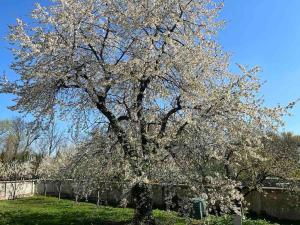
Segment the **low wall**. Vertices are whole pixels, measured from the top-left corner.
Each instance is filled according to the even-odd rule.
[[[32,180],[28,181],[0,181],[0,200],[10,199],[17,198],[33,196],[35,193],[36,185],[36,181]]]
[[[250,211],[256,214],[261,215],[265,215],[276,218],[280,219],[293,220],[300,220],[300,192],[293,192],[290,190],[282,188],[277,188],[270,187],[266,188],[265,187],[263,192],[254,192],[249,194],[246,199],[250,205],[248,207]],[[167,186],[156,185],[152,185],[153,201],[154,206],[158,208],[165,208],[165,203],[168,196],[168,190]],[[104,202],[113,205],[119,204],[122,198],[122,188],[116,186],[108,190],[103,190],[101,194],[100,199]],[[70,182],[63,184],[62,189],[62,196],[70,198],[75,198],[72,191],[72,187]],[[175,201],[179,198],[187,197],[188,192],[187,190],[187,186],[183,185],[176,188],[176,197],[172,200]],[[47,183],[47,192],[54,195],[58,194],[55,183]],[[42,194],[44,189],[43,184],[37,184],[37,193]],[[96,201],[97,197],[97,193],[91,193],[88,200]],[[132,202],[129,194],[128,203]]]
[[[261,215],[265,215],[276,218],[280,219],[289,220],[300,220],[300,192],[288,190],[283,188],[264,188],[264,192],[254,192],[249,194],[246,199],[250,204],[249,210],[256,214]]]
[[[111,184],[110,188],[100,190],[100,198],[101,202],[106,204],[113,205],[119,205],[122,199],[123,199],[125,195],[129,206],[133,203],[130,193],[124,194],[124,189],[119,184],[115,183],[116,184]],[[169,191],[167,187],[162,185],[154,184],[156,185],[152,185],[153,200],[153,204],[155,208],[165,208],[165,202],[169,195]],[[39,182],[36,186],[36,193],[42,195],[44,194],[45,188],[45,184],[46,186],[47,195],[51,195],[58,196],[58,190],[57,186],[55,182],[51,182],[43,183]],[[75,199],[75,194],[74,194],[71,181],[66,181],[68,182],[63,183],[61,187],[61,197]],[[176,191],[176,198],[182,198],[187,197],[187,186],[181,185],[182,186],[177,186]],[[96,202],[98,193],[93,191],[88,197],[89,201]]]

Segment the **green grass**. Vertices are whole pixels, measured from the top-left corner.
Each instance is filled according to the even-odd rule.
[[[87,203],[80,203],[76,204],[75,202],[68,200],[58,200],[57,198],[49,197],[35,197],[31,198],[20,199],[12,201],[0,201],[0,225],[125,225],[129,224],[133,216],[133,210],[131,209],[104,207],[105,206],[98,207],[93,204]],[[230,217],[224,217],[220,218],[210,217],[203,221],[198,221],[194,220],[189,222],[185,219],[177,216],[177,214],[173,212],[167,212],[159,210],[155,210],[154,215],[159,225],[183,225],[187,224],[202,225],[226,225],[232,224]],[[244,225],[269,225],[269,223],[262,221],[246,221]]]
[[[0,201],[0,225],[79,225],[122,225],[129,224],[133,216],[133,210],[131,209],[104,207],[105,206],[98,207],[93,204],[87,203],[80,203],[76,204],[75,202],[68,200],[58,200],[57,198],[49,197],[34,197],[32,198],[28,198],[6,201]],[[179,217],[173,212],[166,212],[155,209],[154,214],[159,224],[172,224],[181,225],[185,224],[185,219]]]

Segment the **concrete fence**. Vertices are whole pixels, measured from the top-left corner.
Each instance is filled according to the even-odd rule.
[[[99,192],[95,191],[91,192],[88,197],[88,200],[92,202],[96,202],[98,197],[103,204],[116,205],[120,205],[120,202],[126,198],[128,205],[132,205],[133,203],[129,190],[125,191],[121,183],[112,183],[105,188],[104,186]],[[151,185],[152,191],[153,204],[155,208],[165,208],[168,201],[170,197],[170,193],[173,193],[173,203],[182,198],[187,197],[188,189],[187,185],[182,185],[176,186],[176,191],[174,188],[170,189],[167,185],[162,185],[154,184]],[[49,182],[45,183],[37,183],[36,188],[36,193],[43,195],[46,188],[47,195],[58,196],[58,185],[54,182]],[[66,181],[61,186],[61,196],[64,198],[75,199],[74,187],[71,181]],[[81,196],[81,200],[85,201],[85,196]]]
[[[36,182],[35,180],[31,180],[29,181],[0,181],[0,200],[9,199],[19,198],[33,196],[36,192],[35,193],[36,187]]]
[[[269,187],[263,189],[263,192],[253,192],[249,194],[246,199],[250,204],[249,209],[256,214],[261,215],[266,215],[275,218],[287,220],[300,220],[300,191],[293,191],[283,188],[279,188]]]
[[[253,192],[247,196],[247,201],[250,203],[249,210],[259,215],[265,215],[279,219],[300,220],[300,192],[295,191],[293,192],[287,189],[270,187],[264,188],[264,192]],[[36,195],[43,195],[46,187],[47,194],[57,196],[58,194],[58,189],[55,182],[48,182],[44,183],[35,180],[31,181],[3,182],[0,181],[0,199],[13,199],[14,197],[18,198]],[[122,185],[115,184],[108,188],[101,190],[99,197],[102,203],[113,205],[119,205],[124,196]],[[155,207],[162,208],[166,208],[166,201],[168,200],[170,191],[167,185],[152,185],[153,201]],[[75,199],[74,188],[71,181],[67,181],[61,185],[61,196],[64,198],[68,198]],[[188,190],[187,186],[184,185],[176,187],[175,194],[171,200],[174,203],[182,198],[187,197]],[[93,191],[89,196],[88,200],[96,203],[99,193]],[[127,195],[127,199],[130,205],[132,201],[130,195]]]

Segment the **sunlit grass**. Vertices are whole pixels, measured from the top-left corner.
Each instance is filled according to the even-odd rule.
[[[130,224],[134,211],[133,209],[125,208],[115,208],[102,206],[98,207],[94,204],[88,203],[76,203],[70,200],[59,200],[53,197],[46,197],[38,196],[38,197],[19,199],[18,200],[0,201],[0,225],[125,225]],[[168,212],[160,210],[154,210],[154,215],[158,225],[184,225],[188,224],[199,225],[231,225],[232,221],[230,217],[222,217],[220,218],[210,217],[205,220],[200,221],[194,220],[188,220],[179,216],[174,212]],[[243,224],[248,225],[270,225],[265,221],[254,221],[248,220]]]
[[[98,207],[93,204],[87,203],[78,203],[68,200],[58,200],[57,198],[49,197],[34,197],[32,198],[19,199],[14,201],[0,201],[0,224],[3,225],[11,224],[18,225],[52,225],[63,224],[61,225],[70,224],[77,225],[82,224],[101,225],[105,224],[118,225],[126,224],[130,223],[134,213],[133,209],[105,207],[104,206]],[[179,224],[177,225],[185,224],[185,219],[183,218],[177,217],[175,213],[171,213],[155,210],[154,214],[160,224]]]

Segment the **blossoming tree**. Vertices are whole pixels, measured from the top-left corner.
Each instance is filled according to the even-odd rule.
[[[37,174],[36,174],[40,182],[43,183],[43,186],[44,190],[43,190],[45,197],[47,194],[47,182],[52,179],[53,179],[55,171],[54,162],[54,161],[53,157],[49,156],[46,156],[42,158],[42,159],[37,170]]]
[[[32,176],[31,164],[30,161],[15,160],[11,160],[11,161],[4,164],[2,164],[2,168],[0,167],[2,170],[3,168],[2,174],[2,178],[4,178],[4,180],[13,181],[10,183],[12,190],[11,197],[12,199],[16,199],[17,195],[18,190],[19,192],[20,186],[20,181],[22,181],[26,179],[30,179]]]
[[[117,191],[123,191],[121,206],[126,206],[131,180],[126,180],[126,167],[124,164],[122,154],[122,149],[115,146],[111,143],[109,136],[104,134],[103,131],[97,129],[92,132],[91,133],[90,137],[79,146],[77,146],[76,153],[73,158],[71,165],[71,168],[74,181],[75,189],[79,187],[86,196],[93,192],[97,197],[97,205],[99,206],[101,200],[107,203],[107,194],[105,199],[103,199],[104,193],[112,190]]]
[[[259,68],[247,69],[241,66],[240,74],[231,73],[228,68],[229,58],[216,41],[215,36],[223,22],[216,19],[222,4],[209,0],[143,0],[139,1],[125,0],[56,0],[49,8],[38,5],[31,15],[36,22],[30,26],[18,18],[16,26],[11,26],[10,41],[14,44],[13,51],[15,59],[12,68],[20,75],[20,79],[14,82],[3,79],[0,92],[16,95],[16,104],[11,108],[20,112],[28,112],[38,118],[50,118],[55,114],[60,115],[62,119],[71,118],[75,123],[94,120],[94,124],[101,124],[110,134],[113,143],[123,151],[121,155],[126,171],[126,179],[131,180],[133,193],[137,203],[134,224],[153,224],[151,200],[150,192],[147,184],[153,180],[160,182],[172,175],[174,182],[192,183],[196,191],[205,182],[197,172],[201,169],[199,157],[204,156],[218,160],[227,155],[233,154],[246,160],[248,156],[260,158],[256,152],[258,141],[267,131],[276,129],[281,115],[286,110],[279,107],[272,109],[263,107],[261,99],[257,98],[261,83],[256,76]],[[201,135],[194,148],[179,148],[178,140],[189,140],[191,130]],[[212,174],[209,179],[212,183],[217,184]],[[225,176],[217,176],[217,179],[229,179]]]

